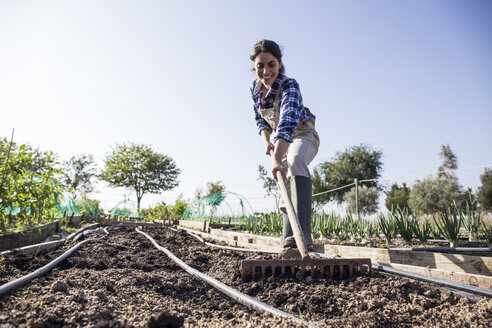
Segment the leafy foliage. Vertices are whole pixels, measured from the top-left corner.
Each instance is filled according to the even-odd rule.
[[[88,193],[93,191],[94,187],[91,180],[96,176],[96,166],[92,155],[79,154],[81,155],[72,156],[68,161],[63,162],[63,170],[65,174],[62,176],[61,181],[65,187],[76,195],[83,193]]]
[[[347,185],[353,183],[355,178],[359,180],[377,179],[381,176],[382,164],[382,152],[380,151],[371,149],[368,145],[360,144],[361,145],[351,147],[342,152],[338,152],[333,160],[321,163],[313,172],[313,193],[318,193]],[[335,200],[340,204],[344,199],[343,197],[348,190],[342,189],[337,191],[318,196],[314,199],[317,205],[326,203],[331,200]],[[374,187],[380,190],[381,188],[376,181],[370,181],[365,184],[369,187]]]
[[[412,229],[415,236],[419,241],[423,244],[427,243],[428,239],[432,232],[432,228],[433,226],[429,219],[425,219],[423,223],[419,225],[419,222],[415,217],[412,221]]]
[[[393,215],[394,221],[398,229],[398,232],[403,239],[408,243],[412,241],[414,230],[413,226],[415,225],[413,218],[410,217],[408,213],[400,209],[398,209],[391,214],[389,215]]]
[[[366,184],[358,187],[358,192],[359,212],[365,215],[370,214],[376,213],[378,206],[378,199],[379,195],[378,190],[374,187],[367,187]],[[356,213],[356,188],[354,187],[348,192],[344,195],[344,200],[347,204],[347,210],[351,213]]]
[[[18,146],[13,143],[11,148],[5,145],[5,139],[0,140],[1,159],[0,174],[2,177],[2,184],[0,188],[0,229],[3,231],[14,228],[17,224],[30,226],[36,223],[40,223],[44,220],[50,221],[56,214],[56,207],[62,197],[62,188],[56,177],[62,173],[56,156],[53,152],[34,150],[29,145],[24,145]],[[9,160],[7,162],[7,157],[5,153],[10,148]],[[12,215],[16,215],[18,222],[15,222]]]
[[[492,169],[485,169],[484,173],[480,177],[481,185],[478,189],[477,194],[477,199],[481,209],[484,211],[492,211]]]
[[[114,187],[123,187],[132,189],[136,192],[137,202],[137,211],[140,212],[140,202],[145,193],[159,193],[159,192],[172,189],[178,185],[178,179],[180,172],[172,158],[166,155],[154,152],[150,146],[130,143],[131,144],[116,145],[110,154],[105,158],[105,167],[99,177]]]
[[[458,182],[454,179],[443,176],[434,177],[430,176],[422,181],[419,180],[415,183],[410,193],[409,200],[409,206],[413,213],[430,214],[441,212],[446,212],[455,200],[459,199],[460,193]]]
[[[258,168],[259,178],[256,180],[259,180],[263,182],[263,188],[264,188],[266,192],[266,196],[270,196],[274,197],[276,206],[277,212],[280,212],[279,201],[280,203],[280,192],[278,188],[277,182],[271,177],[270,176],[266,170],[262,165],[259,165]]]
[[[384,235],[388,244],[390,244],[392,239],[396,236],[398,232],[398,228],[395,221],[394,216],[390,214],[387,216],[379,212],[378,216],[378,220],[381,231]]]
[[[82,195],[82,197],[74,200],[76,206],[80,214],[88,215],[92,216],[96,216],[100,215],[104,212],[100,206],[100,202],[99,200],[89,199],[86,195]]]
[[[438,172],[438,176],[443,177],[452,178],[456,180],[457,180],[456,176],[451,172],[448,170],[454,170],[458,168],[458,161],[457,157],[454,153],[448,143],[445,145],[441,145],[441,147],[440,156],[443,161],[442,165],[439,167]]]
[[[243,229],[252,233],[257,234],[265,234],[277,236],[280,236],[282,233],[283,215],[279,213],[272,212],[270,213],[257,213],[253,216],[249,216],[244,218]]]
[[[178,220],[182,218],[182,216],[188,205],[188,203],[184,200],[182,195],[179,195],[174,204],[175,205],[166,205],[164,202],[153,207],[146,209],[142,209],[141,213],[145,220],[149,221],[158,220],[168,219],[173,220]]]
[[[476,204],[476,200],[472,198],[470,193],[470,201],[466,202],[466,208],[463,212],[457,208],[455,210],[459,210],[461,222],[469,234],[469,241],[476,241],[482,224],[481,214],[478,210]]]
[[[450,244],[450,247],[456,247],[456,242],[459,237],[459,231],[461,227],[461,219],[458,214],[456,210],[449,206],[449,212],[445,212],[441,213],[437,217],[434,217],[434,221],[439,230],[440,234],[442,234],[446,240],[448,240]]]
[[[226,188],[221,181],[216,181],[218,182],[207,182],[206,187],[207,185],[207,194],[204,196],[207,197],[213,195],[220,192],[221,194]]]
[[[404,182],[402,187],[395,183],[391,186],[391,190],[387,193],[387,197],[385,203],[386,208],[392,212],[399,208],[400,209],[410,212],[410,209],[408,204],[409,200],[410,192],[410,187],[409,189]]]

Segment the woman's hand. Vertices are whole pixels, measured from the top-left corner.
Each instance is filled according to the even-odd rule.
[[[285,176],[287,173],[287,166],[281,161],[276,160],[275,158],[276,157],[272,158],[272,173],[274,177],[275,180],[278,181],[277,176],[277,171],[281,171],[285,178]]]
[[[266,155],[270,156],[271,154],[270,152],[274,150],[275,146],[274,145],[270,140],[270,133],[267,129],[261,131],[261,135],[264,143],[265,151]]]
[[[266,155],[270,156],[271,155],[271,151],[274,151],[274,144],[269,141],[267,141],[264,143],[265,147],[265,151]]]
[[[277,182],[277,171],[281,171],[285,178],[285,176],[287,173],[287,166],[283,161],[284,155],[286,154],[289,143],[283,139],[279,138],[280,139],[277,139],[275,143],[274,152],[272,158],[272,173],[274,177],[274,178]]]

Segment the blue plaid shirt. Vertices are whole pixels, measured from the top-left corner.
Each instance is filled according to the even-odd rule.
[[[291,78],[287,78],[282,85],[281,93],[279,99],[280,115],[279,122],[274,140],[281,138],[290,143],[292,142],[292,138],[300,121],[315,119],[315,117],[308,114],[304,108],[302,97],[299,86],[296,80]],[[286,77],[281,73],[279,73],[271,88],[268,92],[264,99],[264,104],[261,103],[262,90],[260,81],[256,80],[251,84],[250,88],[254,106],[255,119],[260,133],[266,129],[271,133],[273,131],[271,126],[261,116],[258,109],[272,108],[281,82]]]

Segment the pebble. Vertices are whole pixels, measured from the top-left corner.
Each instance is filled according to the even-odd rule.
[[[68,290],[68,285],[65,283],[61,281],[58,281],[54,283],[51,288],[52,290],[52,291],[56,292],[60,291],[63,292],[67,292]]]
[[[106,300],[107,298],[104,292],[100,291],[97,291],[95,295],[101,300]]]
[[[36,322],[31,320],[29,323],[29,327],[32,328],[43,328],[46,326],[42,323]]]

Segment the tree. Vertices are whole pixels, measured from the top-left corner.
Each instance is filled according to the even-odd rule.
[[[223,185],[221,181],[216,181],[218,182],[207,182],[207,194],[204,196],[207,197],[213,195],[219,192],[223,192],[225,189],[226,188],[225,185]]]
[[[458,167],[458,161],[457,157],[454,153],[448,143],[445,145],[441,145],[441,147],[440,156],[443,161],[442,165],[438,168],[438,176],[445,176],[449,178],[454,178],[456,181],[457,179],[453,172],[449,172],[449,170],[456,170]]]
[[[377,211],[378,207],[378,201],[379,193],[376,187],[370,187],[363,185],[358,187],[359,212],[365,215],[373,214]],[[344,194],[344,201],[347,202],[347,210],[351,213],[356,213],[356,188],[354,187]]]
[[[406,211],[411,211],[408,204],[410,193],[410,187],[409,189],[404,182],[402,188],[396,183],[392,185],[391,190],[387,193],[387,197],[385,203],[386,208],[391,211],[396,211],[394,210],[400,209]]]
[[[459,184],[455,179],[444,176],[438,176],[434,178],[431,176],[421,181],[419,180],[415,183],[410,193],[409,200],[409,206],[413,213],[432,214],[440,212],[445,212],[455,201],[459,199],[461,194]]]
[[[91,180],[96,176],[96,166],[92,155],[79,154],[81,155],[72,156],[68,161],[63,162],[63,170],[65,173],[61,179],[64,186],[70,190],[76,196],[81,193],[88,193],[94,190],[94,187]]]
[[[484,211],[492,211],[492,169],[487,168],[484,172],[480,177],[481,185],[478,189],[477,193],[478,203],[480,204],[480,208]]]
[[[280,212],[279,201],[280,203],[280,194],[277,183],[274,179],[270,177],[265,168],[261,165],[258,166],[259,178],[256,180],[259,180],[263,182],[263,188],[264,188],[266,192],[266,196],[273,196],[275,201],[276,209],[277,207],[277,212]]]
[[[382,164],[382,152],[378,150],[372,150],[369,145],[359,144],[361,145],[351,147],[342,152],[337,152],[334,159],[330,161],[323,162],[314,170],[312,179],[313,183],[313,192],[314,194],[345,186],[354,182],[354,179],[363,180],[368,180],[377,179],[381,176]],[[323,204],[335,199],[339,203],[343,202],[343,196],[348,190],[345,188],[339,190],[314,197],[317,204]],[[383,189],[379,185],[377,181],[369,181],[364,184],[368,187],[374,187],[379,190]]]
[[[116,145],[110,154],[105,158],[105,168],[99,176],[101,180],[108,182],[112,187],[123,187],[135,190],[137,199],[137,212],[140,212],[140,202],[145,193],[157,193],[167,190],[171,190],[179,184],[178,179],[180,172],[172,158],[166,155],[154,152],[150,146],[139,144],[129,143],[131,144]]]

